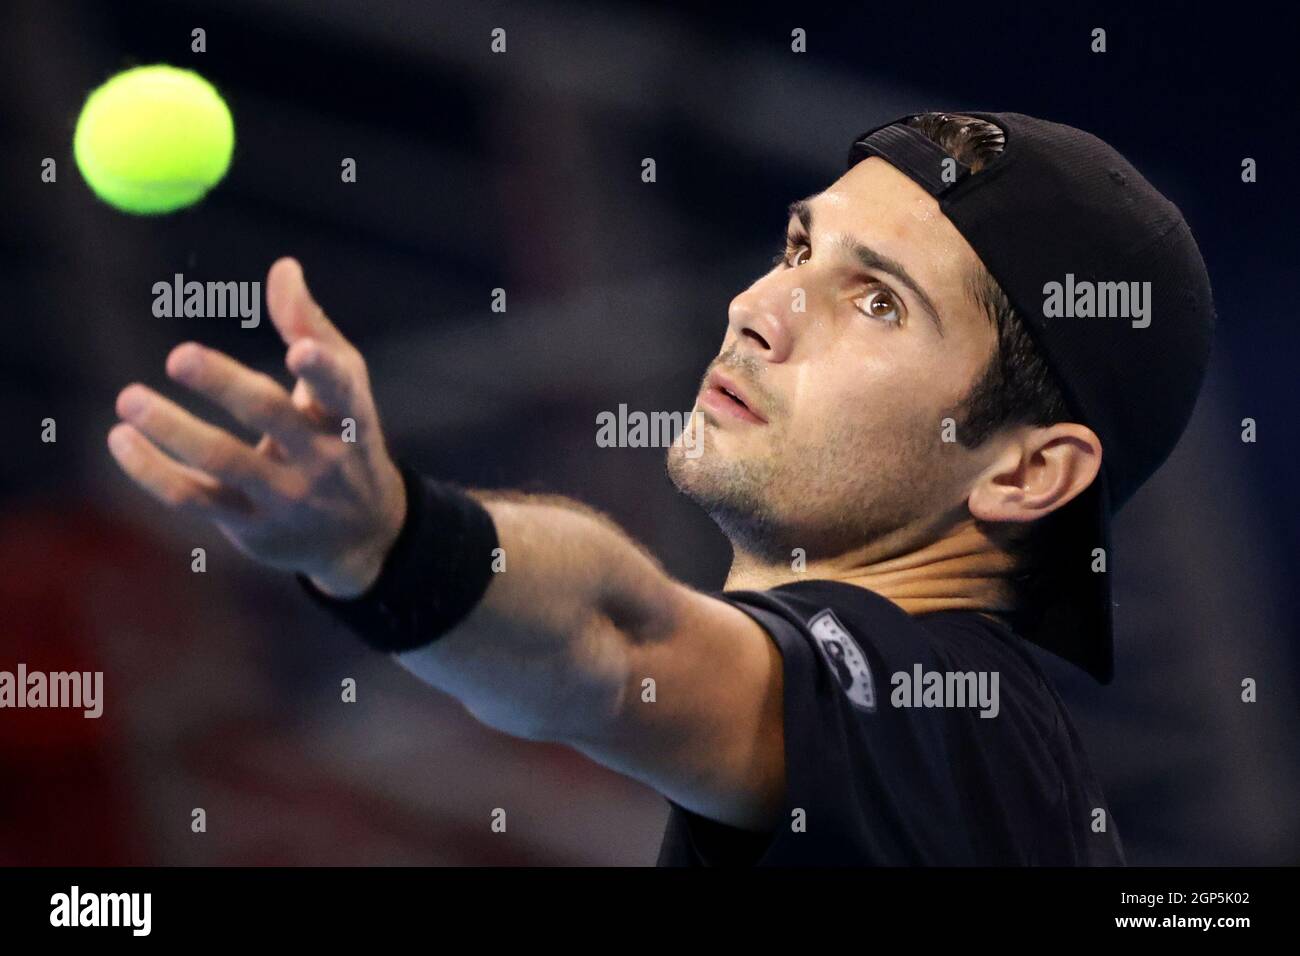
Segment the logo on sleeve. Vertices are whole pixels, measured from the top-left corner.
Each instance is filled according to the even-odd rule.
[[[867,711],[874,711],[876,707],[874,685],[866,656],[847,629],[843,627],[830,608],[815,615],[808,623],[809,630],[839,681],[841,687],[852,704]]]

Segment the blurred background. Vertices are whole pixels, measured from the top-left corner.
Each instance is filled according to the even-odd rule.
[[[317,298],[367,356],[392,448],[430,473],[471,484],[566,493],[606,510],[689,584],[719,588],[730,557],[724,538],[666,480],[661,450],[597,448],[595,418],[603,410],[686,410],[722,336],[728,301],[765,270],[782,234],[785,204],[837,179],[853,136],[885,119],[925,109],[1011,109],[1084,127],[1114,144],[1185,211],[1209,265],[1221,320],[1213,366],[1190,431],[1168,465],[1123,511],[1115,527],[1118,679],[1108,689],[1050,662],[1102,779],[1132,863],[1267,865],[1300,861],[1297,788],[1296,370],[1293,56],[1261,11],[1227,20],[1071,4],[1069,10],[857,4],[853,15],[675,3],[359,3],[330,0],[99,3],[16,0],[0,11],[0,293],[7,329],[0,352],[0,669],[104,670],[105,715],[94,721],[70,711],[0,710],[0,864],[652,864],[668,809],[657,795],[563,748],[519,742],[479,726],[462,708],[348,637],[305,600],[290,577],[254,568],[211,529],[171,519],[120,476],[104,445],[117,392],[133,379],[168,389],[162,361],[176,343],[195,338],[279,376],[284,352],[269,322],[244,330],[237,319],[154,318],[152,283],[171,279],[261,281],[276,256],[298,256]],[[234,111],[237,145],[231,173],[203,204],[166,218],[133,219],[96,202],[74,169],[70,139],[84,96],[117,70],[156,61],[197,69],[217,85]],[[495,807],[508,809],[508,834],[488,830]],[[1242,158],[1258,161],[1259,182],[1241,183]],[[193,547],[207,548],[208,572],[191,573]],[[641,158],[656,158],[658,182],[641,182]],[[357,703],[340,702],[340,681],[357,679]],[[43,418],[57,420],[57,444],[39,441]],[[1093,28],[1107,30],[1107,53],[1089,52]],[[357,183],[340,182],[342,158],[357,160]],[[58,161],[57,183],[39,181],[44,157]],[[193,808],[207,810],[207,833],[190,832]],[[1240,441],[1244,417],[1258,421],[1258,442]],[[807,29],[807,53],[791,52],[792,29]],[[1258,682],[1258,703],[1240,702],[1245,677]],[[506,29],[507,53],[489,51],[495,27]],[[489,309],[496,287],[508,291],[507,313]],[[191,30],[202,27],[208,51],[191,52]]]

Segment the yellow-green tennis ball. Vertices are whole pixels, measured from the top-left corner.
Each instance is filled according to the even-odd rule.
[[[229,108],[214,87],[195,72],[164,65],[138,67],[118,74],[90,94],[78,119],[74,137],[74,156],[87,185],[104,201],[125,212],[140,214],[167,213],[194,203],[218,183],[228,169],[234,146],[234,127]]]

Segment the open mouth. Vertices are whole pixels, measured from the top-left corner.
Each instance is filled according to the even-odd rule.
[[[716,373],[709,376],[701,397],[703,402],[709,409],[718,414],[752,423],[766,423],[766,419],[747,402],[741,391],[739,386],[723,375]]]
[[[726,388],[721,386],[715,386],[717,390],[742,408],[748,411],[748,407],[742,399],[733,392]]]

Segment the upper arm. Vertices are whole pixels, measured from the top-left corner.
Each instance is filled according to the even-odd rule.
[[[730,604],[673,582],[663,596],[669,606],[658,634],[605,634],[622,646],[624,688],[619,705],[609,717],[566,742],[607,766],[646,783],[676,803],[703,816],[743,829],[769,830],[779,815],[785,792],[782,657],[776,646],[756,620]]]

